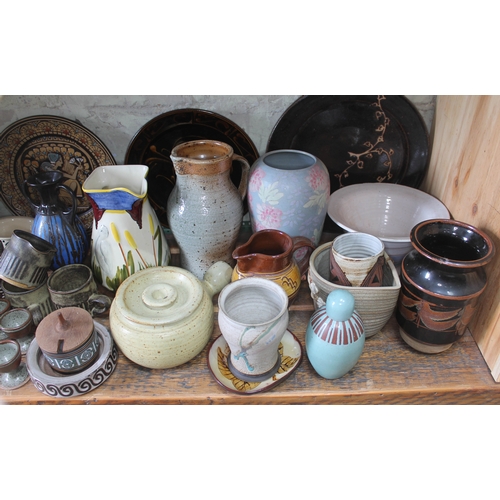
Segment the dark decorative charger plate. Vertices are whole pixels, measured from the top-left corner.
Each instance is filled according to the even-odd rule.
[[[93,213],[90,203],[82,190],[83,183],[93,170],[99,166],[116,164],[111,153],[100,139],[84,126],[75,121],[51,115],[40,115],[26,118],[13,123],[0,134],[0,195],[5,204],[15,215],[26,216],[33,216],[35,212],[23,190],[24,181],[32,175],[49,170],[60,170],[64,176],[64,183],[73,190],[77,199],[77,212],[88,232],[92,230]],[[70,203],[61,199],[62,203],[69,207]],[[35,193],[33,193],[33,201],[37,202]]]
[[[187,108],[171,111],[160,115],[149,121],[138,131],[129,144],[125,157],[125,164],[143,164],[149,166],[148,181],[148,193],[150,201],[162,225],[168,228],[168,222],[166,216],[166,206],[168,198],[175,184],[176,175],[170,157],[171,150],[177,145],[188,141],[205,139],[221,141],[232,146],[235,153],[245,158],[251,166],[259,156],[256,148],[249,136],[237,125],[225,117],[214,112],[204,110]],[[231,178],[234,184],[238,187],[241,177],[240,168],[236,168],[231,171]]]
[[[419,112],[405,96],[396,95],[382,96],[358,96],[312,95],[301,97],[290,106],[281,117],[275,126],[268,141],[267,150],[290,149],[301,150],[314,155],[324,162],[330,174],[331,192],[347,185],[370,182],[380,182],[397,183],[416,188],[420,186],[424,179],[430,159],[429,135],[424,121]],[[332,223],[326,218],[325,227]]]

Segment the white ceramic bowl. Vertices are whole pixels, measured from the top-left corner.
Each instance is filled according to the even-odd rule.
[[[0,240],[5,247],[8,243],[14,230],[17,229],[23,230],[27,232],[31,232],[31,229],[34,219],[29,217],[19,216],[7,216],[3,217],[0,217]]]
[[[379,238],[383,242],[387,253],[398,267],[401,263],[402,259],[412,248],[410,241],[410,232],[415,225],[425,220],[440,218],[446,219],[450,217],[449,211],[443,203],[435,197],[415,188],[397,184],[383,183],[362,183],[344,187],[332,193],[328,203],[328,215],[338,226],[349,232],[361,232],[371,234]]]

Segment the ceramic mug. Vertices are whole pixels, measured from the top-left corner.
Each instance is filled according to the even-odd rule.
[[[5,297],[9,300],[11,307],[18,308],[26,308],[31,312],[35,326],[47,315],[54,310],[54,306],[51,300],[47,285],[47,279],[44,282],[34,289],[23,289],[15,286],[5,281],[0,281],[0,287],[3,292]]]
[[[14,308],[9,310],[0,316],[0,331],[8,338],[14,339],[18,341],[21,347],[22,354],[26,353],[34,337],[35,329],[32,313],[28,309],[22,308]]]
[[[287,295],[283,288],[273,281],[259,277],[249,277],[231,283],[224,288],[219,295],[218,302],[219,307],[218,320],[220,330],[229,347],[228,367],[235,377],[245,381],[258,382],[273,376],[279,368],[281,360],[278,350],[282,338],[286,332],[289,319]]]
[[[345,286],[382,286],[383,266],[385,262],[384,253],[385,250],[383,242],[378,238],[369,234],[357,232],[346,233],[336,237],[333,241],[330,256],[330,281],[337,284]]]
[[[17,287],[25,289],[33,289],[46,281],[51,264],[57,248],[49,242],[31,233],[21,230],[14,230],[11,237],[9,244],[0,256],[0,278],[9,283]]]
[[[59,309],[67,307],[80,307],[90,312],[92,316],[103,313],[111,306],[111,300],[108,296],[97,293],[97,286],[90,268],[83,264],[71,264],[58,268],[49,278],[47,284],[50,296],[55,308]]]

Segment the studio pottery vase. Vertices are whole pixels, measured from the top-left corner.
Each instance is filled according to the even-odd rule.
[[[23,186],[25,194],[35,210],[35,216],[31,229],[31,233],[53,244],[57,250],[52,261],[52,268],[56,269],[65,265],[82,263],[86,257],[89,249],[90,240],[83,224],[76,212],[77,208],[76,196],[72,189],[63,184],[63,174],[58,171],[38,173],[26,179]],[[41,201],[37,204],[32,199],[32,195],[38,196]],[[66,207],[61,199],[66,199],[70,207]]]
[[[199,279],[203,279],[204,273],[216,262],[221,261],[233,266],[232,252],[235,247],[243,217],[243,200],[246,194],[249,164],[243,157],[234,154],[232,147],[222,142],[205,140],[187,142],[177,146],[172,150],[171,157],[176,174],[176,183],[168,199],[166,212],[169,226],[179,247],[181,267],[190,271]],[[231,168],[239,165],[242,171],[241,180],[237,188],[230,179]]]
[[[419,223],[412,229],[410,237],[413,248],[403,259],[401,270],[401,287],[396,310],[396,317],[403,340],[415,350],[430,354],[445,351],[462,338],[475,311],[477,303],[487,284],[487,276],[484,268],[491,260],[495,253],[494,243],[485,233],[470,225],[459,221],[444,219],[434,219]]]
[[[171,255],[165,236],[156,214],[149,202],[147,194],[147,179],[148,167],[144,165],[114,165],[97,167],[84,182],[83,189],[90,201],[94,216],[92,230],[91,265],[95,280],[110,290],[116,291],[122,282],[137,271],[152,267],[169,265]]]

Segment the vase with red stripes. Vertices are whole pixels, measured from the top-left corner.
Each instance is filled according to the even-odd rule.
[[[316,372],[322,377],[328,379],[337,379],[348,373],[357,363],[362,353],[365,342],[364,326],[361,317],[355,309],[355,299],[349,291],[342,289],[337,289],[329,293],[325,305],[316,310],[311,317],[307,327],[305,340],[307,357]]]

